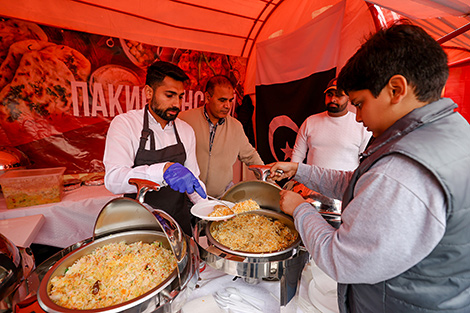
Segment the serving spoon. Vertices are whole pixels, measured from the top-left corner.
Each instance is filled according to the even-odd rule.
[[[211,196],[209,195],[207,195],[207,197],[208,199],[216,201],[221,205],[228,207],[226,203],[219,199]]]

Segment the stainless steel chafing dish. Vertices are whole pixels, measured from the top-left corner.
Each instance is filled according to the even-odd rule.
[[[4,146],[0,146],[0,175],[4,173],[9,170],[16,169],[23,169],[30,165],[30,162],[28,158],[24,153],[17,149],[13,147]]]
[[[10,309],[14,306],[14,295],[19,286],[34,269],[34,258],[30,249],[17,247],[10,239],[0,233],[0,311]]]
[[[231,275],[242,277],[249,282],[255,282],[260,279],[279,280],[281,286],[280,291],[280,305],[285,306],[295,294],[302,270],[308,259],[308,253],[302,245],[300,239],[284,250],[270,253],[250,253],[231,250],[215,241],[209,233],[211,222],[202,220],[197,222],[194,232],[194,239],[199,247],[201,258],[210,266]],[[249,181],[239,183],[228,190],[220,199],[235,202],[251,199],[257,202],[262,209],[251,213],[262,214],[279,219],[290,227],[294,227],[292,218],[282,212],[279,207],[280,193],[281,189],[276,185],[263,181]]]
[[[154,241],[162,242],[163,246],[172,250],[177,260],[177,266],[173,273],[155,288],[136,298],[120,304],[100,309],[88,310],[81,310],[85,312],[178,312],[184,303],[188,292],[193,289],[197,282],[199,271],[199,255],[197,247],[193,241],[183,233],[181,228],[170,215],[163,211],[149,209],[141,203],[145,194],[149,189],[158,191],[159,185],[149,181],[133,179],[129,182],[139,185],[139,191],[138,198],[141,202],[128,198],[117,198],[112,200],[105,205],[99,214],[95,224],[93,237],[70,247],[52,257],[53,261],[49,260],[45,262],[48,269],[41,268],[45,273],[41,280],[37,294],[38,302],[42,310],[49,312],[76,312],[57,305],[50,299],[48,294],[51,278],[57,275],[63,274],[65,269],[72,265],[78,258],[105,244],[124,241],[128,243],[139,241],[150,243]]]
[[[305,186],[297,181],[291,180],[286,183],[282,189],[294,191],[302,195],[305,199],[308,202],[318,211],[329,224],[336,228],[340,227],[341,221],[342,205],[341,201],[336,199],[330,198],[319,193],[309,189]]]
[[[222,250],[229,252],[234,255],[244,256],[248,256],[252,258],[277,259],[282,259],[291,254],[293,249],[299,246],[301,241],[300,236],[293,242],[287,247],[281,250],[270,252],[259,253],[251,252],[245,252],[233,250],[227,247],[220,243],[212,236],[212,232],[213,228],[220,221],[209,221],[206,225],[205,233],[208,241],[216,247]],[[260,209],[262,210],[258,210],[244,213],[245,214],[255,214],[262,215],[271,219],[272,220],[277,220],[281,222],[288,227],[296,232],[294,223],[292,219],[286,215],[272,210]]]

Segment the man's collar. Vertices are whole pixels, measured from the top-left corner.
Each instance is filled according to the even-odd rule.
[[[203,108],[204,115],[207,121],[211,124],[213,124],[212,121],[211,121],[206,108],[206,105],[204,105]],[[217,124],[220,125],[224,124],[225,122],[225,118],[222,118],[221,120],[220,118]]]
[[[169,121],[167,123],[163,128],[162,125],[155,117],[154,117],[150,108],[149,107],[148,114],[150,116],[149,123],[157,123],[160,127],[162,129],[166,129],[164,128],[169,127],[171,128],[174,124],[175,120]]]

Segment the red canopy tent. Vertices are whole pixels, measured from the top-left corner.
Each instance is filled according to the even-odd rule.
[[[466,118],[470,120],[470,79],[470,36],[467,32],[470,28],[470,0],[422,0],[418,1],[396,0],[379,0],[375,1],[353,0],[133,0],[17,0],[3,2],[0,8],[0,16],[19,19],[67,30],[72,30],[105,36],[129,39],[156,46],[205,51],[247,58],[246,73],[243,85],[243,93],[254,95],[257,82],[257,64],[256,57],[258,44],[277,38],[285,37],[303,27],[326,11],[339,3],[345,3],[335,67],[337,71],[355,51],[368,34],[392,21],[402,17],[408,18],[428,31],[434,38],[440,42],[448,54],[451,73],[446,89],[446,95],[454,99],[459,105],[459,109]],[[297,62],[299,67],[303,66],[304,59],[286,61]]]
[[[247,57],[249,67],[253,67],[256,44],[276,34],[288,34],[306,23],[322,10],[340,1],[329,0],[158,0],[40,0],[4,1],[0,9],[0,15],[17,18],[57,27],[110,36],[126,38],[154,45],[198,50]],[[347,0],[341,62],[348,58],[366,34],[400,15],[409,18],[427,30],[431,35],[442,43],[449,55],[450,64],[468,63],[470,55],[470,36],[464,33],[470,29],[470,2],[466,0],[423,0],[419,1],[397,0],[379,0],[375,1]],[[253,70],[248,71],[245,89],[251,93],[254,82]]]

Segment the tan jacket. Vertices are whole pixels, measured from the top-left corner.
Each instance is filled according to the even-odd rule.
[[[206,185],[208,194],[215,197],[221,196],[233,179],[233,166],[237,159],[248,165],[263,165],[264,163],[257,152],[250,143],[244,132],[242,125],[239,121],[229,115],[223,124],[217,126],[211,154],[209,156],[209,124],[204,115],[203,107],[181,112],[178,117],[190,124],[195,131],[196,139],[196,152],[199,168],[201,173],[199,177]]]

